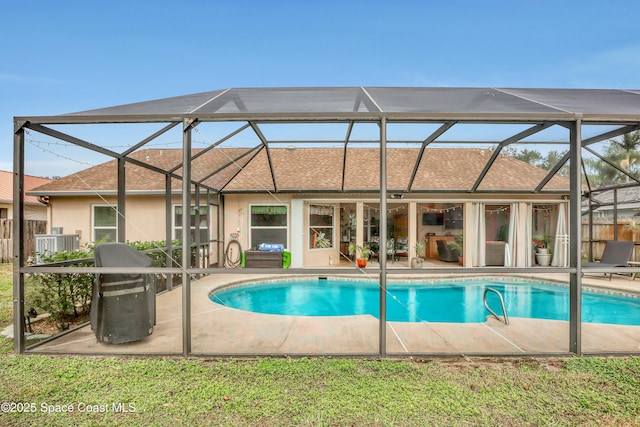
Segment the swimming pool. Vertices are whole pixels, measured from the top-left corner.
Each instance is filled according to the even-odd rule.
[[[524,281],[515,282],[483,279],[449,282],[428,282],[387,283],[387,320],[403,322],[452,322],[463,323],[484,322],[488,313],[483,304],[483,293],[488,286],[497,290],[503,295],[508,316],[557,320],[569,320],[569,291],[566,285],[547,284]],[[211,293],[210,300],[240,310],[269,314],[305,316],[339,316],[369,314],[379,319],[379,295],[377,283],[358,280],[328,279],[296,280],[251,284]],[[582,322],[640,325],[640,298],[582,290]],[[490,307],[501,315],[498,297],[490,292],[487,297]]]

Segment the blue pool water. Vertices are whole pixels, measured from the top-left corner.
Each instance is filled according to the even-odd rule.
[[[509,317],[518,317],[563,320],[569,320],[569,295],[567,286],[521,282],[471,280],[462,282],[444,283],[388,283],[387,306],[387,320],[406,322],[484,322],[488,314],[482,302],[485,289],[491,287],[502,293]],[[231,307],[248,311],[271,314],[309,316],[337,316],[369,314],[379,318],[379,298],[378,285],[370,282],[332,279],[273,282],[238,287],[210,294],[210,300]],[[640,325],[640,299],[587,291],[583,290],[582,318],[584,322]],[[488,295],[488,303],[496,313],[501,314],[498,297],[491,291]]]

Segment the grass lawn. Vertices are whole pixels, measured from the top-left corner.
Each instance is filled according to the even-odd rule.
[[[249,360],[213,359],[18,356],[12,354],[12,341],[0,338],[0,394],[4,403],[0,412],[0,425],[7,426],[154,426],[288,426],[292,425],[315,426],[514,426],[531,425],[640,426],[640,358],[490,359],[463,359],[391,360],[313,358],[285,359],[258,358]],[[11,288],[0,278],[0,299],[2,311],[0,319],[10,318]]]
[[[3,327],[12,323],[13,303],[13,277],[12,264],[0,264],[0,326]]]

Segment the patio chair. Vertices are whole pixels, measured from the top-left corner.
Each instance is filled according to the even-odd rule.
[[[607,241],[600,262],[591,262],[583,263],[581,267],[627,267],[633,252],[634,246],[634,241]],[[605,274],[609,274],[609,280],[611,280],[613,273],[603,273]]]
[[[457,250],[449,246],[446,241],[440,240],[436,240],[438,255],[438,259],[445,262],[458,262],[459,255]]]

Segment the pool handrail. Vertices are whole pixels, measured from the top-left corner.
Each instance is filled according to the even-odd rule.
[[[509,321],[506,308],[503,297],[499,291],[491,287],[487,287],[484,292],[483,297],[483,302],[485,307],[494,317],[500,321],[506,323],[504,324],[509,325]],[[487,302],[487,295],[490,291],[495,293],[498,295],[501,305],[503,313],[503,318],[501,319],[489,306]]]

